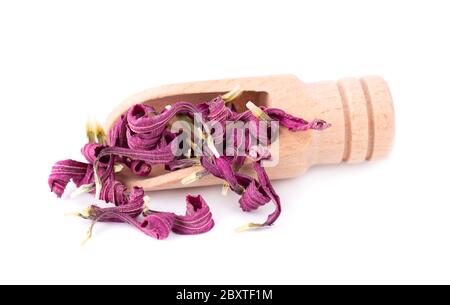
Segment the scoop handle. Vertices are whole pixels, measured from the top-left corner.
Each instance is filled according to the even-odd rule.
[[[331,81],[303,84],[300,90],[304,93],[296,99],[302,105],[286,105],[287,109],[296,112],[298,108],[303,109],[309,119],[320,118],[332,123],[333,127],[323,132],[315,133],[316,140],[311,148],[315,152],[311,151],[312,157],[311,164],[321,164],[345,162],[356,163],[384,158],[389,154],[393,143],[395,130],[395,118],[392,99],[387,83],[380,76],[367,76],[359,78],[344,78],[335,82]]]
[[[281,129],[279,152],[279,164],[275,167],[266,169],[271,179],[279,179],[298,176],[312,166],[321,164],[356,163],[384,158],[389,154],[393,143],[395,130],[395,119],[392,99],[389,88],[384,79],[378,76],[366,76],[359,78],[344,78],[337,81],[324,81],[309,83],[302,82],[292,74],[258,79],[253,79],[252,86],[255,90],[265,90],[268,94],[265,103],[268,107],[280,108],[294,115],[308,120],[321,119],[331,123],[331,127],[322,131],[313,131],[292,133],[286,130]]]

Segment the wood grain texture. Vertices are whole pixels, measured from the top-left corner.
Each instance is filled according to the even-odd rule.
[[[389,88],[384,80],[377,76],[368,76],[360,78],[345,78],[336,82],[331,81],[304,83],[292,75],[276,75],[278,76],[257,77],[206,81],[168,85],[146,90],[130,97],[111,112],[105,124],[105,129],[109,130],[119,116],[131,106],[138,103],[152,104],[161,110],[165,105],[182,100],[196,103],[206,101],[233,88],[239,84],[245,92],[236,102],[238,110],[243,111],[245,103],[250,100],[256,104],[279,108],[307,120],[324,119],[333,126],[323,131],[312,131],[292,133],[285,129],[281,129],[279,141],[279,163],[274,167],[265,168],[271,179],[280,179],[294,177],[304,173],[309,167],[320,164],[334,164],[342,162],[356,163],[386,157],[390,151],[394,136],[394,112]],[[149,177],[135,177],[129,171],[124,171],[119,177],[127,186],[138,185],[147,190],[164,189],[221,184],[222,181],[211,176],[207,176],[198,181],[188,185],[181,185],[181,179],[202,167],[193,167],[165,174],[161,168],[156,168]],[[243,171],[251,175],[250,166],[244,166]]]

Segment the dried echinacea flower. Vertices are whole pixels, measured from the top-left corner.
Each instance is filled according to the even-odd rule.
[[[112,205],[108,207],[101,207],[93,205],[75,215],[92,221],[88,233],[89,238],[92,234],[92,230],[97,222],[123,222],[129,224],[145,234],[156,239],[166,239],[170,232],[186,235],[205,233],[215,226],[210,209],[205,200],[199,195],[186,197],[186,213],[182,215],[164,211],[154,211],[149,206],[149,200],[141,187],[134,187],[130,190],[116,177],[126,170],[138,176],[145,177],[151,175],[154,167],[159,167],[167,171],[175,171],[199,165],[203,168],[194,171],[182,180],[181,184],[189,184],[208,175],[216,176],[224,181],[222,191],[225,195],[229,190],[240,195],[239,204],[243,211],[250,212],[272,201],[275,208],[265,221],[260,223],[249,223],[241,227],[240,231],[270,226],[277,220],[281,212],[281,202],[260,162],[271,159],[269,146],[276,138],[272,131],[278,131],[278,125],[272,125],[275,122],[293,132],[312,129],[321,130],[329,127],[329,124],[321,120],[308,121],[291,115],[280,109],[258,106],[250,101],[245,105],[250,109],[239,114],[233,104],[243,92],[239,86],[232,90],[207,102],[202,101],[198,104],[179,102],[168,105],[159,113],[153,106],[138,104],[131,107],[117,120],[107,135],[99,123],[90,119],[86,125],[86,132],[88,143],[81,149],[87,163],[70,160],[59,161],[53,166],[48,182],[51,191],[61,198],[68,183],[72,181],[77,187],[72,196],[84,193],[95,193],[96,197]],[[227,135],[229,121],[249,123],[248,131],[235,129]],[[253,178],[240,172],[245,164],[251,164],[255,173]],[[178,154],[180,140],[184,139],[189,145],[189,149]],[[171,130],[176,120],[181,120],[186,123],[180,130]],[[202,119],[200,125],[193,124],[197,115]],[[226,130],[222,134],[216,130]]]
[[[214,222],[209,207],[200,195],[194,196],[187,195],[186,200],[186,211],[185,215],[178,215],[168,212],[153,211],[145,208],[145,196],[143,196],[143,190],[135,187],[127,205],[118,207],[102,208],[95,206],[90,206],[87,210],[80,213],[75,213],[75,215],[87,219],[92,219],[92,222],[88,230],[86,238],[83,243],[92,237],[92,230],[96,223],[101,222],[124,222],[129,224],[147,235],[157,239],[166,239],[171,231],[177,234],[190,235],[204,233],[210,230],[214,227]],[[138,216],[142,214],[144,219],[139,220]]]

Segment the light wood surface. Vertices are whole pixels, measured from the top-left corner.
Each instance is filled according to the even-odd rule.
[[[275,167],[266,167],[270,179],[280,179],[294,177],[302,174],[313,165],[324,164],[334,164],[342,162],[355,163],[383,158],[389,154],[394,136],[394,112],[390,93],[387,83],[379,76],[368,76],[360,78],[347,78],[336,81],[327,81],[311,83],[304,83],[292,75],[278,75],[280,76],[257,77],[206,81],[168,85],[146,90],[130,97],[111,112],[105,124],[107,131],[121,114],[131,106],[138,103],[152,104],[158,109],[177,101],[202,102],[229,91],[239,84],[244,92],[235,102],[239,111],[245,110],[245,103],[250,100],[258,105],[280,108],[294,115],[309,120],[322,119],[332,124],[332,127],[322,131],[290,132],[282,127],[279,140],[279,164]],[[186,185],[181,184],[181,179],[202,167],[194,167],[167,173],[157,166],[150,176],[144,178],[134,176],[125,170],[119,177],[127,186],[139,185],[148,190],[158,190],[185,187],[222,184],[222,181],[209,175],[196,182]],[[244,166],[243,171],[250,173],[250,168]]]

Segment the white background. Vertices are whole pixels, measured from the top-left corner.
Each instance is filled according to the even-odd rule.
[[[449,1],[271,1],[166,1],[2,1],[0,5],[0,36],[1,170],[0,281],[7,283],[280,283],[450,283],[449,117],[450,113]],[[129,95],[147,88],[167,83],[293,72],[306,82],[369,74],[381,74],[390,85],[394,99],[397,129],[394,149],[388,160],[358,165],[343,165],[313,168],[303,177],[273,184],[282,199],[284,211],[275,226],[267,230],[237,234],[232,229],[251,220],[263,220],[271,207],[252,214],[241,213],[235,196],[221,197],[219,187],[188,190],[203,195],[210,204],[216,223],[213,231],[199,236],[171,236],[165,241],[154,240],[123,224],[100,224],[94,229],[94,238],[81,248],[80,243],[89,224],[86,220],[64,217],[63,212],[79,210],[93,201],[90,195],[72,200],[66,196],[60,201],[48,190],[47,177],[54,161],[67,158],[82,159],[79,151],[84,142],[84,125],[87,117],[93,115],[102,121],[113,107]],[[183,212],[186,190],[150,193],[155,208]]]

